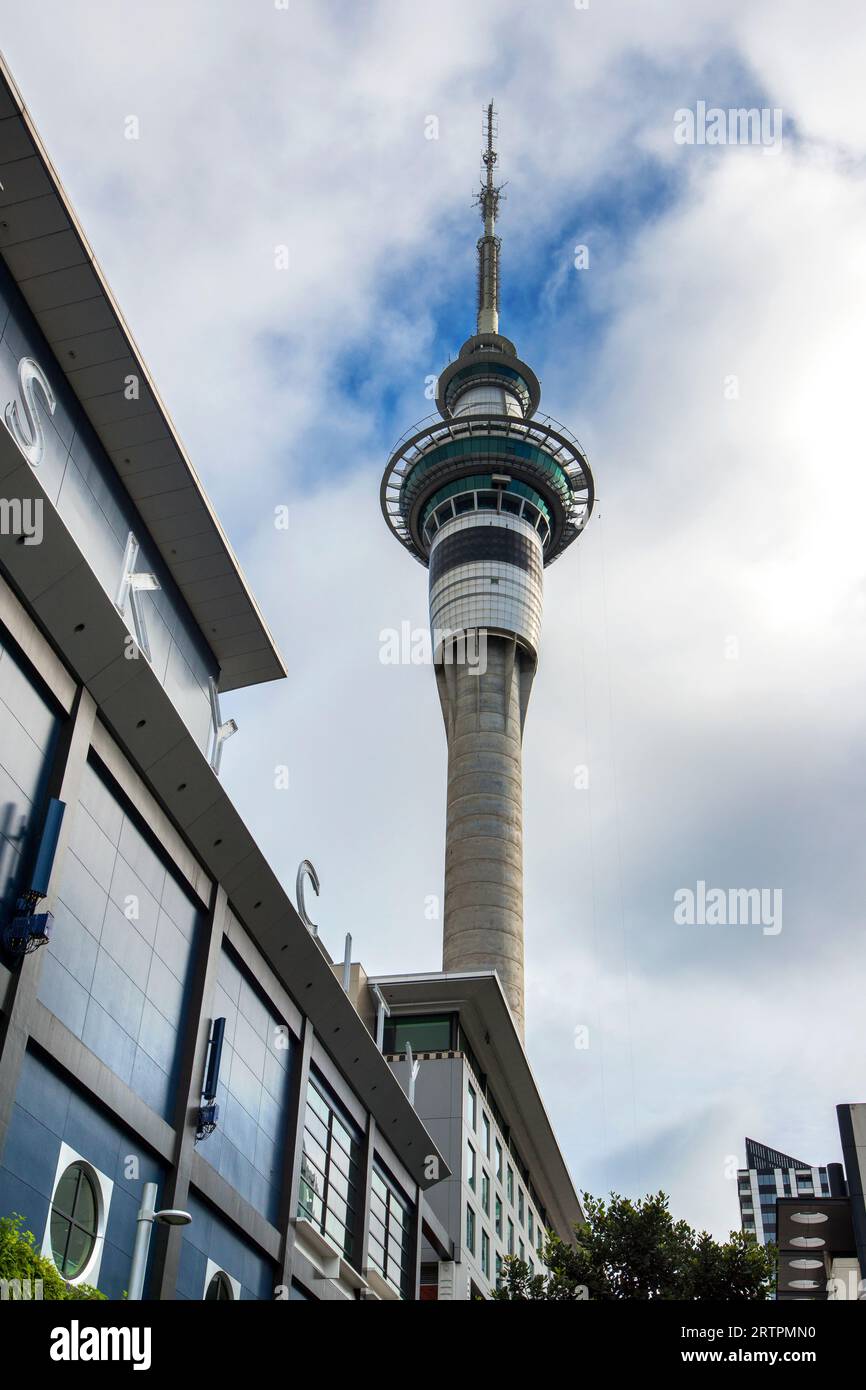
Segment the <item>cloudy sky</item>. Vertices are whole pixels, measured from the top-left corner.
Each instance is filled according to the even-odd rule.
[[[578,433],[595,469],[599,502],[585,535],[547,574],[544,640],[524,741],[528,1051],[577,1184],[595,1192],[669,1190],[676,1213],[720,1235],[739,1223],[731,1162],[747,1134],[816,1164],[839,1158],[835,1103],[866,1099],[863,807],[866,790],[866,478],[861,374],[866,363],[866,20],[856,0],[613,0],[467,3],[463,0],[185,0],[171,4],[94,0],[1,0],[1,47],[286,657],[289,680],[223,700],[241,730],[224,752],[224,780],[288,888],[300,858],[311,857],[323,880],[317,920],[335,955],[348,929],[368,971],[438,969],[441,927],[424,909],[442,889],[446,744],[431,670],[380,662],[380,632],[426,619],[426,575],[389,537],[378,508],[379,479],[394,439],[432,408],[424,387],[472,331],[481,109],[493,95],[499,110],[504,206],[502,327],[543,379],[543,407]],[[675,923],[674,893],[701,880],[711,887],[781,889],[783,929]],[[674,113],[701,103],[781,111],[781,142],[771,146],[677,144]],[[274,789],[276,766],[289,766],[290,789]],[[273,509],[288,505],[290,528],[276,530]],[[589,268],[575,268],[575,247],[588,247]]]

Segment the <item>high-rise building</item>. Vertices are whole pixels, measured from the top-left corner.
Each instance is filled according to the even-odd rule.
[[[397,445],[385,470],[380,494],[384,516],[397,538],[429,572],[429,611],[436,675],[448,743],[443,962],[445,973],[496,969],[521,1037],[524,1032],[524,982],[522,734],[539,653],[543,597],[543,571],[579,536],[592,511],[595,484],[584,452],[571,432],[550,417],[538,415],[539,379],[499,330],[500,244],[495,224],[501,191],[495,181],[494,115],[492,103],[486,114],[485,176],[478,199],[485,229],[478,243],[477,330],[437,379],[437,414],[416,425]]]
[[[841,1165],[837,1163],[824,1166],[813,1166],[746,1137],[746,1166],[738,1171],[738,1193],[743,1230],[754,1235],[760,1244],[775,1244],[777,1232],[777,1198],[804,1196],[840,1196],[845,1191]]]

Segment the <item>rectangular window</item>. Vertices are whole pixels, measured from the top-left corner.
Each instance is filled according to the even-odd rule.
[[[496,1283],[498,1288],[500,1283],[502,1274],[502,1256],[498,1252],[495,1256],[495,1261]]]
[[[518,1253],[521,1261],[525,1261],[525,1246],[522,1238],[519,1242]]]
[[[466,1152],[466,1179],[473,1192],[476,1188],[476,1155],[475,1150],[472,1144],[467,1141]]]
[[[410,1286],[412,1235],[412,1204],[377,1161],[371,1175],[370,1216],[368,1250],[368,1260],[404,1299],[410,1298]]]
[[[515,1233],[514,1224],[510,1218],[508,1221],[508,1229],[507,1250],[509,1255],[514,1255],[515,1251]]]
[[[536,1234],[536,1249],[539,1254],[541,1254],[543,1248],[544,1234],[543,1227],[539,1221]]]
[[[299,1195],[299,1216],[310,1220],[320,1232],[329,1236],[351,1263],[355,1254],[355,1229],[361,1178],[361,1134],[354,1122],[344,1113],[322,1083],[311,1078],[308,1086],[303,1138],[303,1149]]]
[[[475,1214],[473,1208],[467,1204],[466,1213],[466,1243],[468,1251],[474,1255],[475,1251]]]
[[[481,1185],[481,1205],[485,1215],[489,1216],[490,1212],[490,1177],[482,1168]]]
[[[490,1240],[488,1234],[482,1230],[481,1239],[481,1265],[484,1276],[489,1279],[490,1275]]]
[[[498,1194],[495,1198],[494,1211],[494,1227],[496,1235],[501,1239],[503,1231],[502,1220],[502,1202]]]
[[[473,1132],[476,1130],[477,1120],[477,1101],[476,1092],[470,1083],[467,1087],[466,1106],[466,1123]]]
[[[518,1189],[518,1218],[521,1225],[524,1225],[525,1215],[525,1199],[523,1189]]]
[[[530,1208],[528,1211],[528,1235],[530,1246],[534,1243],[534,1216],[533,1212]]]
[[[514,1171],[510,1164],[507,1166],[507,1179],[506,1188],[508,1203],[513,1206],[514,1202]]]
[[[495,1171],[497,1180],[501,1182],[503,1175],[503,1148],[498,1138],[495,1142],[495,1160],[496,1164]]]
[[[485,1157],[490,1158],[490,1147],[491,1131],[489,1116],[482,1109],[482,1149]]]
[[[387,1054],[405,1054],[407,1042],[411,1044],[413,1053],[447,1051],[452,1048],[452,1014],[439,1015],[424,1015],[412,1017],[400,1016],[386,1018],[383,1032],[383,1052]]]

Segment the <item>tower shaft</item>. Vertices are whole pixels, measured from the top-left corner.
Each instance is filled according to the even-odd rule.
[[[522,817],[522,731],[535,668],[534,660],[509,637],[488,635],[478,665],[451,663],[437,665],[437,679],[448,744],[443,961],[443,970],[457,972],[495,968],[522,1038],[524,1025],[523,846]]]

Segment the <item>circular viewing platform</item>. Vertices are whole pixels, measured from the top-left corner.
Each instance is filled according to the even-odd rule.
[[[594,483],[590,467],[579,441],[564,425],[548,416],[524,418],[501,414],[469,414],[446,419],[434,413],[412,427],[396,444],[383,475],[380,493],[383,515],[396,538],[426,567],[434,534],[451,517],[475,510],[499,510],[521,517],[537,530],[542,542],[545,567],[551,563],[574,541],[587,524],[594,502]]]

